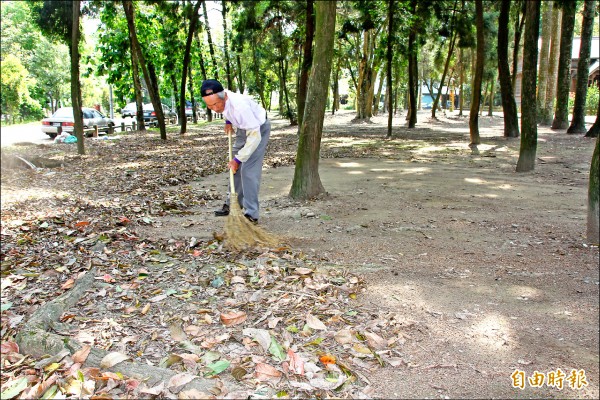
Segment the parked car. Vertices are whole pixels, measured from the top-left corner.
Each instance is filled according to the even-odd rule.
[[[193,105],[191,101],[187,100],[186,101],[185,112],[186,118],[192,118],[193,114]]]
[[[42,131],[48,135],[49,137],[54,139],[58,134],[58,127],[60,126],[63,132],[73,133],[74,129],[74,122],[73,107],[61,107],[50,117],[42,119]],[[86,108],[82,108],[84,129],[90,129],[97,125],[100,131],[108,131],[110,127],[114,127],[115,125],[114,121],[99,111],[93,108]],[[92,132],[85,132],[87,136],[92,136]]]
[[[135,118],[137,114],[137,105],[134,101],[133,103],[128,103],[125,107],[121,109],[121,112],[122,118],[130,117]]]
[[[152,104],[148,103],[143,106],[144,122],[148,125],[157,125],[157,117]],[[162,104],[165,122],[176,124],[178,123],[178,117],[177,113],[168,106],[164,104]]]

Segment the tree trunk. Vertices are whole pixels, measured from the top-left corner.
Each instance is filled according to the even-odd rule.
[[[600,227],[600,136],[597,136],[595,149],[592,158],[590,170],[588,194],[587,225],[587,241],[598,246],[600,233],[599,231]]]
[[[192,104],[192,122],[197,124],[198,120],[197,121],[198,113],[198,105],[196,101],[195,100],[194,82],[193,77],[191,66],[191,62],[189,66],[188,64],[188,74],[189,78],[188,85],[188,89],[190,96]]]
[[[545,103],[548,78],[549,74],[549,64],[548,60],[550,47],[551,33],[553,28],[552,23],[552,15],[553,1],[545,1],[542,5],[542,27],[541,46],[538,63],[539,69],[538,85],[536,103],[537,101],[538,119],[538,123],[541,122],[541,113],[539,112],[543,107]]]
[[[85,153],[83,125],[82,104],[80,81],[80,71],[79,62],[80,54],[79,50],[80,36],[80,0],[75,0],[72,4],[72,28],[71,33],[72,37],[70,50],[71,56],[71,94],[74,119],[74,133],[77,138],[77,146],[78,154],[84,155]]]
[[[452,57],[455,44],[457,37],[456,31],[453,31],[451,35],[448,53],[445,63],[444,68],[439,87],[438,93],[433,103],[432,108],[432,118],[436,120],[436,110],[438,106],[441,97],[442,87],[443,87]],[[457,9],[453,8],[450,26],[453,26],[455,17],[456,10]],[[456,1],[453,6],[456,7]]]
[[[483,9],[482,0],[476,0],[476,20],[477,42],[477,52],[476,67],[473,82],[472,97],[469,118],[470,142],[469,147],[475,152],[477,152],[477,146],[481,143],[479,134],[478,119],[481,97],[481,91],[485,58],[484,28]]]
[[[236,54],[236,61],[238,68],[237,67],[238,73],[237,72],[238,80],[238,85],[240,93],[244,93],[245,89],[245,82],[243,78],[243,72],[242,67],[241,58],[240,54]]]
[[[202,48],[202,43],[200,39],[199,38],[198,29],[196,32],[196,40],[198,44],[199,49],[198,49],[197,53],[199,57],[199,63],[201,71],[202,79],[204,80],[208,79]],[[207,107],[205,107],[206,117],[208,122],[212,122],[213,118],[212,111]]]
[[[576,8],[577,5],[575,1],[567,1],[563,3],[563,13],[561,25],[560,54],[559,59],[557,83],[557,87],[556,106],[554,114],[554,119],[550,129],[568,129],[568,103],[571,80],[570,71],[571,67],[572,47]]]
[[[213,68],[214,78],[219,80],[219,71],[217,66],[214,48],[214,44],[213,44],[211,32],[210,25],[207,12],[206,3],[205,1],[202,1],[203,13],[205,24],[205,28],[207,35],[207,40],[209,47],[209,52]]]
[[[409,100],[408,105],[408,112],[407,116],[408,120],[408,128],[415,128],[417,121],[417,98],[418,92],[417,87],[419,80],[418,72],[417,37],[416,26],[411,26],[408,39],[408,96]],[[411,0],[410,7],[412,14],[416,14],[417,0]]]
[[[185,49],[182,69],[181,88],[180,93],[179,108],[180,134],[185,134],[187,126],[187,118],[185,113],[186,103],[186,82],[188,69],[191,57],[191,47],[198,20],[198,12],[203,1],[204,0],[198,0],[194,6],[193,10],[189,16],[190,20],[189,30],[187,36]],[[193,101],[193,96],[191,100]]]
[[[464,52],[462,48],[461,47],[459,56],[460,60],[459,84],[459,116],[463,117],[464,101],[464,89],[465,73]]]
[[[596,0],[585,0],[582,25],[582,30],[580,40],[580,51],[577,69],[576,84],[576,88],[573,111],[573,115],[567,133],[571,134],[582,133],[586,133],[585,119],[586,113],[585,109],[589,75],[589,70],[591,46],[593,31],[593,24],[596,5]]]
[[[139,71],[139,63],[137,58],[136,53],[130,43],[130,48],[132,67],[132,74],[134,86],[135,99],[136,103],[136,119],[138,130],[142,131],[146,130],[145,124],[143,116],[143,105],[144,101],[143,97],[142,88]]]
[[[289,194],[293,199],[310,199],[326,191],[321,182],[318,170],[322,130],[333,55],[336,14],[336,1],[318,1],[316,5],[316,23],[314,60],[308,85],[307,100],[303,122],[301,127],[293,182]]]
[[[229,53],[228,42],[229,32],[227,26],[227,7],[228,1],[224,0],[221,2],[222,6],[223,32],[224,48],[223,48],[225,60],[227,87],[230,90],[235,91],[234,83],[231,72],[231,63]]]
[[[388,111],[387,132],[386,138],[392,137],[393,101],[393,96],[391,95],[391,91],[393,84],[392,77],[393,55],[393,45],[392,40],[394,29],[394,16],[395,0],[388,0],[388,35],[386,51],[386,76],[387,82],[386,89],[388,105],[387,107]]]
[[[145,80],[148,86],[149,95],[155,111],[160,131],[161,140],[166,140],[167,138],[161,99],[160,99],[158,83],[154,69],[153,64],[147,64],[137,37],[135,25],[135,14],[133,6],[133,2],[126,0],[122,0],[123,6],[127,21],[128,27],[131,50],[136,52],[136,57],[138,60],[143,72]]]
[[[518,68],[518,64],[520,45],[520,39],[522,34],[525,21],[526,11],[526,0],[520,0],[521,9],[520,18],[518,12],[515,22],[514,47],[513,45],[513,57],[512,80],[512,84],[513,94],[516,90],[516,79]]]
[[[522,133],[519,157],[516,169],[517,172],[525,172],[534,170],[537,142],[537,118],[536,95],[538,44],[540,16],[540,0],[529,0],[527,6],[523,58],[522,93],[521,131]]]
[[[562,15],[560,8],[554,6],[552,17],[552,24],[553,28],[552,33],[552,38],[549,58],[548,75],[548,79],[545,102],[541,110],[539,110],[539,120],[541,125],[550,126],[553,118],[554,101],[556,97],[556,92],[557,76],[559,52],[560,34],[561,15]]]
[[[516,104],[510,76],[508,57],[508,23],[510,11],[511,0],[502,0],[498,23],[498,67],[500,86],[502,105],[504,117],[504,137],[519,137],[518,117]]]
[[[586,137],[598,137],[600,132],[600,98],[598,103],[596,119],[594,123],[590,129],[588,131],[585,136]]]
[[[490,83],[489,102],[488,116],[493,116],[493,108],[495,92],[495,82],[496,82],[495,78],[492,78]]]
[[[308,83],[308,79],[313,60],[312,53],[312,45],[314,37],[314,0],[306,0],[306,33],[303,45],[302,44],[303,53],[298,90],[297,97],[298,116],[297,117],[299,128],[300,131],[302,124],[304,111],[305,107]],[[335,101],[331,111],[333,112],[335,105]]]

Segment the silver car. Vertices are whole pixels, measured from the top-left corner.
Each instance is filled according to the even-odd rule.
[[[62,132],[72,133],[74,130],[74,122],[73,107],[64,107],[58,109],[51,117],[42,119],[42,131],[52,138],[55,138],[58,134],[58,127],[61,127]],[[104,131],[108,131],[110,127],[114,127],[115,124],[113,120],[109,118],[99,111],[93,108],[82,108],[83,118],[84,130],[92,129],[96,124],[99,130]],[[85,132],[86,136],[92,136],[92,132],[90,131]]]

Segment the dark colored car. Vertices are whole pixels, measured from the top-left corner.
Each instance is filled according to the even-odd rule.
[[[143,115],[145,124],[149,126],[158,125],[157,121],[157,117],[152,104],[148,103],[143,106]],[[178,124],[178,116],[176,112],[168,106],[164,104],[162,104],[165,122],[167,123]]]
[[[42,119],[42,131],[52,138],[55,138],[58,134],[58,127],[60,126],[63,132],[73,133],[74,129],[74,122],[73,107],[61,107],[50,117]],[[93,108],[86,108],[82,108],[84,129],[90,129],[97,125],[100,131],[108,131],[110,127],[114,127],[114,121],[99,111]],[[85,132],[87,136],[92,136],[92,132]]]

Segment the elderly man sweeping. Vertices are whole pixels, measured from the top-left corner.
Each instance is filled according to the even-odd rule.
[[[220,82],[213,79],[203,81],[201,88],[201,95],[208,108],[217,113],[222,113],[225,119],[225,134],[230,135],[236,133],[232,151],[233,159],[229,160],[228,167],[233,173],[233,185],[237,192],[239,205],[244,211],[244,216],[254,224],[258,223],[259,215],[259,191],[261,179],[263,159],[269,138],[271,126],[265,109],[248,96],[225,90]],[[214,212],[216,216],[229,216],[231,209],[231,195],[221,209]],[[230,193],[233,191],[230,183]]]

